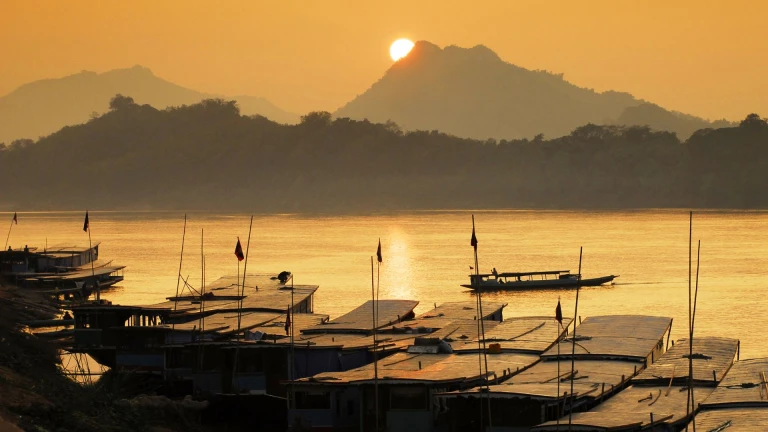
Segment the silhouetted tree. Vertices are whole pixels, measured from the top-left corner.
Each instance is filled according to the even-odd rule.
[[[759,129],[768,127],[768,120],[760,118],[758,114],[753,113],[748,115],[745,119],[741,121],[739,126],[743,128],[755,128]]]
[[[121,94],[116,94],[110,101],[109,106],[110,110],[114,111],[128,108],[132,107],[136,105],[133,98],[128,96],[124,96]]]
[[[330,112],[324,111],[314,111],[316,112],[311,112],[301,117],[300,124],[305,125],[311,127],[329,127],[332,121],[332,116]]]

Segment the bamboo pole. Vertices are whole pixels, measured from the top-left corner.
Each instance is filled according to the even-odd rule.
[[[174,300],[174,311],[177,311],[177,306],[179,294],[180,284],[182,278],[181,276],[181,272],[183,260],[183,255],[185,239],[187,219],[187,215],[185,213],[184,218],[183,232],[182,241],[180,256],[180,261],[179,268],[177,276],[177,283],[176,292]],[[175,330],[175,321],[172,325],[172,330]]]
[[[377,349],[377,333],[376,329],[377,325],[377,317],[376,313],[377,305],[374,287],[374,259],[371,255],[371,270],[372,316],[373,325],[372,326],[374,355],[373,353],[374,361],[374,389],[375,393],[374,395],[375,427],[377,432],[379,429],[379,413],[378,390],[378,375],[377,356],[378,358]]]
[[[573,321],[574,327],[572,335],[572,351],[571,364],[570,387],[570,396],[569,394],[570,401],[568,427],[569,432],[572,430],[572,418],[574,398],[573,394],[574,390],[575,362],[576,332],[578,313],[578,305],[580,288],[582,260],[583,247],[580,247],[579,264],[577,279],[577,287],[575,305],[574,319]]]

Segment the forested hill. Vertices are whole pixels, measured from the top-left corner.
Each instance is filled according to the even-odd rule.
[[[481,139],[494,138],[532,138],[538,134],[552,138],[566,135],[576,128],[587,123],[625,125],[649,125],[655,129],[676,132],[681,139],[686,139],[698,128],[734,126],[725,120],[714,122],[672,111],[638,99],[627,93],[613,91],[597,92],[592,89],[579,87],[565,80],[563,75],[540,70],[530,70],[504,61],[494,52],[483,45],[467,48],[452,46],[442,48],[425,41],[419,41],[407,56],[394,63],[376,83],[337,111],[334,116],[378,122],[394,121],[407,130],[439,130],[459,136]]]
[[[0,150],[0,181],[4,186],[0,206],[1,210],[130,209],[192,209],[222,211],[286,212],[368,212],[409,209],[508,208],[632,208],[655,207],[768,208],[768,123],[756,115],[749,115],[738,127],[698,130],[685,142],[680,142],[674,133],[653,131],[646,127],[599,126],[588,124],[563,137],[550,140],[479,141],[459,138],[434,131],[402,132],[395,123],[379,124],[342,118],[333,120],[329,113],[310,113],[298,125],[281,125],[259,116],[241,116],[235,103],[211,99],[198,104],[162,110],[134,103],[129,97],[115,97],[109,112],[82,125],[67,127],[36,142],[19,140]]]

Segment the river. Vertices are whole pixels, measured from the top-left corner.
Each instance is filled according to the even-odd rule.
[[[249,248],[248,273],[276,274],[284,269],[294,272],[296,284],[318,284],[314,312],[338,316],[371,298],[371,259],[381,238],[384,259],[380,275],[380,298],[420,300],[417,314],[445,301],[474,300],[473,294],[458,285],[468,282],[469,266],[473,264],[471,211],[433,211],[355,216],[295,215],[255,215]],[[620,275],[614,285],[581,289],[578,315],[584,317],[605,314],[648,314],[674,317],[672,339],[687,338],[688,294],[688,212],[684,210],[649,210],[641,211],[475,211],[480,270],[485,273],[495,266],[499,271],[578,270],[579,248],[583,247],[583,276],[588,277],[612,274]],[[768,346],[763,346],[760,318],[768,309],[768,298],[765,294],[768,254],[768,212],[703,211],[694,213],[694,278],[696,267],[696,241],[701,239],[701,251],[696,334],[739,338],[742,342],[742,358],[768,356]],[[93,241],[101,241],[100,257],[126,266],[125,281],[103,293],[103,297],[121,304],[146,304],[158,302],[175,293],[185,214],[168,212],[90,212]],[[238,235],[247,249],[250,214],[189,213],[181,274],[197,287],[201,282],[201,255],[205,257],[206,284],[238,269],[234,250]],[[84,213],[65,212],[18,213],[19,224],[13,226],[8,243],[14,247],[65,244],[87,245],[88,236],[82,229]],[[574,314],[575,290],[538,290],[485,294],[483,298],[508,302],[504,316],[553,315],[559,297],[566,317]],[[1,214],[10,221],[13,214]]]

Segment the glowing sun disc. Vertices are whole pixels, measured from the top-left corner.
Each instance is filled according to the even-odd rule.
[[[414,46],[414,43],[408,39],[402,38],[393,42],[390,47],[390,55],[393,60],[397,61],[404,57],[408,55],[408,54]]]

